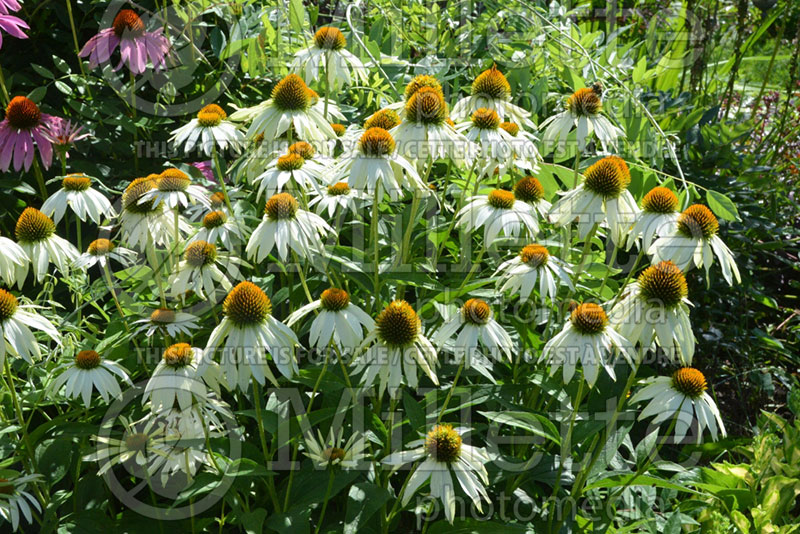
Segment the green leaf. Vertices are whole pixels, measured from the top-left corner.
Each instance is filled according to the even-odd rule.
[[[633,481],[632,486],[652,486],[675,490],[677,491],[702,495],[701,493],[681,485],[656,477],[647,475],[635,476],[635,474],[617,474],[596,481],[586,486],[585,491],[601,488],[611,488],[622,487]]]
[[[503,424],[522,429],[544,438],[548,439],[556,443],[560,443],[560,435],[554,424],[547,418],[541,415],[535,413],[518,411],[505,411],[501,412],[487,411],[479,411],[478,413],[482,415],[492,422]]]
[[[363,529],[365,524],[391,497],[387,490],[381,487],[371,483],[364,482],[355,484],[350,488],[348,493],[347,508],[343,533],[346,534],[355,534],[359,532]]]
[[[303,28],[303,23],[305,19],[305,9],[301,0],[290,0],[289,9],[289,17],[292,30],[298,33],[302,32]]]
[[[723,194],[713,190],[707,190],[706,195],[706,199],[711,210],[719,217],[729,221],[736,221],[740,220],[738,211],[733,201]]]
[[[508,523],[503,523],[479,520],[477,519],[456,519],[451,526],[447,521],[440,521],[432,525],[427,531],[431,534],[518,534],[524,533],[529,534],[533,534],[534,531],[532,527]]]
[[[32,63],[30,65],[32,69],[42,76],[46,78],[53,79],[54,77],[53,73],[48,69],[40,65]]]
[[[417,430],[422,429],[425,425],[426,418],[424,409],[406,390],[404,393],[403,402],[404,408],[409,420],[409,422],[413,430]]]

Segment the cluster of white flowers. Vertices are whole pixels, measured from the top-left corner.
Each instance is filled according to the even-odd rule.
[[[716,257],[729,284],[741,279],[730,251],[720,239],[718,221],[706,206],[693,205],[679,213],[677,195],[664,186],[645,194],[640,207],[628,189],[632,177],[625,159],[608,153],[624,133],[602,114],[601,90],[581,88],[567,99],[565,111],[546,120],[543,144],[562,144],[574,126],[581,152],[594,132],[606,154],[592,163],[553,204],[537,175],[542,164],[531,113],[513,104],[510,84],[495,66],[477,75],[470,95],[458,101],[450,112],[439,80],[425,74],[411,79],[402,99],[369,116],[364,124],[343,128],[344,115],[331,97],[322,98],[306,84],[317,82],[330,91],[367,79],[368,68],[345,49],[346,41],[339,29],[322,28],[310,48],[297,53],[292,73],[276,83],[269,100],[228,114],[212,103],[173,133],[172,140],[188,152],[198,146],[213,159],[215,192],[208,191],[185,167],[169,166],[161,173],[133,179],[123,192],[119,214],[87,175],[69,174],[40,210],[27,208],[16,223],[16,241],[0,237],[0,279],[22,289],[31,268],[35,284],[44,281],[51,262],[64,278],[99,265],[120,313],[110,262],[127,269],[145,259],[155,288],[148,318],[133,317],[138,328],[132,335],[168,345],[145,386],[143,401],[149,414],[137,421],[124,420],[122,437],[101,439],[102,451],[89,458],[101,463],[101,472],[127,461],[163,478],[179,471],[191,480],[202,466],[215,465],[211,453],[198,444],[224,431],[223,420],[233,417],[222,391],[257,392],[257,386],[298,377],[299,333],[307,332],[309,347],[355,356],[351,366],[363,384],[395,398],[404,387],[416,388],[422,379],[440,385],[440,354],[452,354],[459,369],[449,388],[454,388],[463,368],[496,384],[495,364],[516,359],[518,333],[481,298],[467,298],[460,307],[442,306],[443,325],[426,333],[416,308],[401,297],[386,304],[377,292],[380,262],[375,265],[376,293],[353,303],[348,284],[323,290],[316,301],[302,279],[308,303],[279,321],[261,277],[245,278],[270,263],[284,267],[297,261],[328,276],[323,258],[329,257],[343,220],[354,219],[369,205],[374,217],[388,201],[435,195],[428,183],[435,164],[444,159],[463,176],[452,227],[471,235],[482,233],[483,250],[525,241],[516,254],[496,267],[494,295],[499,303],[505,297],[545,307],[578,292],[585,263],[569,264],[570,242],[559,241],[559,231],[577,220],[578,236],[587,245],[603,234],[617,249],[639,248],[653,263],[607,303],[578,303],[565,315],[551,309],[548,324],[563,320],[563,328],[545,342],[539,359],[567,383],[577,377],[593,388],[603,369],[614,380],[618,355],[635,370],[646,352],[662,349],[678,368],[671,377],[656,378],[628,401],[652,399],[639,418],[654,416],[656,424],[675,419],[675,435],[683,439],[693,421],[699,422],[698,442],[706,426],[715,439],[726,431],[701,372],[691,367],[696,343],[689,317],[690,302],[684,272],[693,266],[709,269]],[[467,430],[441,422],[406,450],[382,458],[387,467],[420,461],[404,487],[403,504],[430,478],[430,493],[444,502],[448,520],[454,520],[456,482],[478,508],[488,499],[487,451],[461,442]],[[48,382],[48,393],[92,404],[94,390],[106,403],[122,394],[120,382],[131,386],[131,372],[97,348],[69,346]],[[8,354],[34,366],[43,356],[33,328],[60,344],[63,335],[35,306],[0,288],[0,365]],[[364,436],[331,431],[329,437],[306,435],[305,453],[319,466],[353,469],[369,454]],[[118,232],[92,242],[83,254],[56,233],[56,225],[70,209],[80,221],[116,227]],[[222,302],[222,314],[203,346],[182,342],[202,327],[199,316],[166,307],[167,295],[175,302]],[[29,504],[38,509],[38,501],[17,487],[36,481],[30,476],[14,480],[15,501],[0,495],[0,513],[17,525],[20,511],[30,521]],[[231,149],[240,152],[231,176],[221,176],[217,159]],[[251,231],[249,206],[259,203],[266,196],[259,224]],[[264,157],[260,145],[285,147]],[[370,229],[378,236],[379,219],[372,218]],[[397,253],[406,254],[407,239]]]

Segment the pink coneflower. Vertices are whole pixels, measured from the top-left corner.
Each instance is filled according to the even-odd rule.
[[[13,97],[6,108],[6,115],[0,126],[0,171],[8,171],[13,157],[13,166],[15,171],[19,171],[23,166],[26,171],[30,169],[34,156],[34,148],[37,146],[44,169],[49,168],[52,160],[53,148],[47,133],[54,118],[41,112],[38,106],[29,98],[22,96]]]
[[[21,10],[21,5],[15,0],[0,0],[0,14],[8,15],[11,12],[15,12]]]
[[[51,141],[53,145],[58,152],[63,154],[65,158],[69,157],[67,151],[78,141],[89,137],[88,133],[81,134],[83,127],[77,124],[73,124],[70,120],[66,120],[59,117],[52,117],[49,130],[46,134]]]
[[[191,165],[199,170],[208,181],[213,182],[217,181],[214,175],[212,167],[212,163],[209,159],[208,161],[203,161],[191,163]]]
[[[170,47],[169,40],[163,35],[161,27],[153,32],[146,32],[144,22],[133,10],[123,9],[115,17],[111,28],[102,30],[88,41],[80,52],[79,57],[89,57],[90,67],[94,68],[100,64],[107,62],[119,45],[121,60],[114,70],[119,70],[124,62],[130,71],[135,74],[140,74],[145,71],[148,59],[152,62],[154,69],[164,68]]]
[[[15,16],[7,14],[7,10],[3,3],[5,0],[0,0],[0,30],[4,31],[10,35],[19,39],[26,39],[29,37],[22,31],[30,29],[27,23],[21,19]],[[3,39],[3,35],[0,31],[0,48],[2,47]]]

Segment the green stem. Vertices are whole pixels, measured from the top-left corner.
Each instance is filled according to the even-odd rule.
[[[86,76],[82,60],[80,57],[80,47],[78,41],[76,27],[74,20],[71,0],[65,0],[71,29],[76,56],[80,71],[83,76]],[[86,83],[87,92],[90,98],[93,98],[92,95],[90,86]]]
[[[319,533],[322,526],[328,504],[332,490],[333,484],[335,477],[335,471],[331,466],[329,469],[330,474],[326,491],[318,522],[315,530],[315,534]]]
[[[229,211],[229,216],[233,217],[233,211],[229,196],[225,185],[224,176],[222,172],[220,167],[216,148],[216,144],[212,144],[212,158],[214,163],[213,167],[221,188],[226,206]]]
[[[33,163],[34,173],[35,174],[40,191],[41,196],[43,201],[47,201],[47,191],[42,171],[39,165],[38,161],[34,155]]]
[[[265,463],[265,467],[270,470],[271,456],[267,445],[262,413],[260,389],[257,381],[253,378],[252,382],[253,386],[254,405],[255,409],[259,438]],[[271,471],[267,478],[267,486],[269,495],[275,510],[275,514],[280,514],[282,511],[276,492],[274,479],[274,475]]]
[[[6,104],[10,101],[10,97],[6,86],[5,79],[3,73],[2,66],[0,66],[0,89],[2,89],[2,93],[4,98],[4,104]]]
[[[439,423],[444,415],[447,408],[451,399],[453,393],[456,387],[460,376],[464,367],[464,361],[463,358],[458,368],[451,387],[449,390],[439,414],[437,418],[437,423]]]
[[[374,294],[374,303],[376,308],[379,300],[379,267],[380,263],[379,258],[379,211],[380,185],[376,185],[373,201],[371,224],[371,228],[373,248],[374,266],[373,282]]]
[[[148,231],[148,236],[146,249],[146,253],[149,258],[150,263],[154,273],[154,277],[158,286],[160,302],[162,308],[166,308],[165,288],[163,282],[161,274],[161,266],[159,265],[154,243],[151,236]]]
[[[612,276],[610,271],[616,261],[618,252],[618,247],[615,246],[610,259],[607,266],[609,270],[604,278],[598,291],[598,296],[602,299],[602,293],[606,286],[607,280]]]
[[[619,301],[623,294],[627,286],[643,257],[645,252],[643,248],[641,248],[633,266],[628,273],[625,279],[609,309],[613,309],[614,305]]]
[[[579,383],[578,389],[573,407],[569,425],[566,436],[561,445],[559,467],[552,495],[553,499],[550,514],[549,523],[551,526],[555,515],[555,508],[558,497],[558,493],[561,487],[561,479],[563,474],[566,455],[571,454],[571,441],[578,412],[583,398],[585,386],[585,379],[581,377]],[[554,531],[552,529],[548,529],[549,532],[558,532],[558,529]]]

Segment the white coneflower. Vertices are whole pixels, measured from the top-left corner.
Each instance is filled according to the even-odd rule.
[[[118,438],[102,435],[96,437],[96,448],[94,452],[84,457],[85,461],[99,462],[98,476],[102,476],[116,465],[124,464],[129,472],[134,473],[141,476],[141,470],[145,471],[143,478],[153,476],[163,464],[165,456],[169,453],[172,448],[167,439],[164,423],[153,417],[147,417],[140,421],[132,421],[121,414],[117,419],[123,427],[122,435]],[[101,429],[109,431],[115,420],[108,418]]]
[[[358,142],[365,132],[370,129],[376,127],[388,131],[400,124],[402,121],[396,111],[387,107],[379,110],[366,119],[363,125],[352,125],[345,130],[343,137],[344,152],[348,153],[357,148]]]
[[[543,186],[538,179],[532,176],[526,176],[517,181],[514,185],[513,190],[514,198],[518,201],[523,202],[533,207],[538,214],[543,218],[547,217],[552,206],[548,201],[544,199],[545,193]]]
[[[496,188],[486,195],[478,195],[470,198],[465,206],[456,214],[458,226],[464,228],[466,232],[472,232],[480,228],[484,228],[484,245],[487,249],[494,243],[498,236],[515,237],[520,236],[524,228],[532,238],[539,232],[539,225],[536,215],[536,209],[527,203],[517,200],[512,192]]]
[[[379,396],[388,388],[391,395],[395,394],[403,383],[414,389],[418,384],[418,368],[422,369],[434,384],[438,385],[438,379],[434,371],[437,361],[437,352],[430,342],[422,333],[421,321],[412,307],[405,300],[397,300],[390,303],[376,318],[375,327],[366,337],[359,350],[363,352],[355,362],[356,374],[364,370],[361,380],[364,385],[369,386],[379,377]]]
[[[123,239],[129,246],[144,250],[150,241],[157,245],[168,246],[174,238],[176,221],[173,213],[169,211],[163,202],[156,206],[152,197],[148,200],[142,201],[145,195],[155,190],[159,175],[152,174],[146,177],[134,179],[126,188],[122,196],[122,209],[119,219]],[[190,228],[185,220],[179,217],[177,222],[179,234],[184,235],[190,232]]]
[[[472,84],[472,94],[458,101],[453,108],[452,113],[454,120],[465,119],[481,108],[487,108],[493,110],[504,120],[510,120],[529,128],[536,128],[535,124],[530,119],[532,113],[511,103],[511,88],[505,76],[494,66],[484,71],[475,78]]]
[[[452,524],[454,519],[456,502],[453,476],[478,510],[482,512],[481,500],[490,501],[485,487],[489,484],[488,475],[484,465],[491,460],[484,449],[463,444],[462,435],[468,430],[463,428],[454,428],[448,424],[434,426],[424,439],[417,440],[407,444],[412,449],[394,453],[382,460],[382,464],[392,466],[396,469],[405,464],[424,459],[416,468],[409,478],[402,495],[402,506],[406,505],[417,490],[430,478],[430,495],[442,502],[447,520]]]
[[[62,188],[50,196],[43,204],[41,210],[45,214],[52,217],[56,224],[62,219],[68,205],[81,221],[86,221],[87,216],[96,224],[100,224],[104,216],[108,218],[116,217],[116,212],[107,198],[91,186],[92,178],[82,173],[65,175],[62,180]]]
[[[351,302],[349,294],[344,290],[336,288],[329,288],[322,292],[320,299],[301,307],[288,317],[286,323],[291,327],[301,319],[313,311],[319,310],[311,325],[309,333],[309,344],[322,351],[328,347],[332,340],[342,350],[352,351],[360,345],[364,338],[363,330],[372,331],[375,326],[374,321],[360,308]]]
[[[345,37],[338,28],[326,26],[318,29],[313,38],[313,44],[309,47],[296,52],[290,68],[296,73],[301,75],[306,82],[322,80],[324,72],[327,77],[327,85],[330,90],[335,90],[346,85],[352,85],[354,78],[362,84],[367,84],[369,75],[369,70],[357,57],[345,49],[347,42]]]
[[[577,136],[578,150],[582,152],[586,145],[586,140],[594,131],[605,152],[609,152],[609,147],[616,147],[616,142],[618,138],[624,135],[623,131],[612,123],[609,119],[602,115],[602,91],[598,87],[577,89],[566,101],[566,109],[562,112],[548,118],[539,127],[545,129],[543,143],[545,147],[551,147],[558,139],[558,151],[562,152],[565,147],[568,135],[573,127],[577,128]]]
[[[572,273],[570,266],[560,259],[550,255],[548,250],[543,246],[536,244],[529,244],[522,248],[519,254],[513,258],[502,263],[492,276],[497,277],[497,288],[502,292],[510,291],[519,294],[520,300],[525,301],[532,298],[538,282],[539,296],[543,305],[548,297],[554,303],[558,293],[559,282],[570,289],[574,289],[571,279]]]
[[[207,157],[213,154],[215,145],[223,151],[229,148],[238,151],[244,140],[244,136],[235,124],[227,120],[227,113],[219,106],[215,104],[210,104],[205,106],[198,112],[197,116],[186,124],[173,131],[170,139],[176,148],[183,145],[184,151],[190,153],[197,145]]]
[[[208,395],[206,385],[219,392],[219,385],[222,379],[217,362],[205,362],[202,367],[202,376],[198,369],[203,361],[203,350],[185,343],[177,343],[170,346],[164,351],[163,356],[153,372],[145,387],[142,399],[142,405],[150,401],[152,413],[162,413],[171,410],[176,402],[181,410],[188,410],[196,403],[205,404]]]
[[[404,190],[427,194],[431,192],[418,173],[416,167],[397,151],[395,141],[390,133],[380,127],[373,127],[364,132],[359,141],[357,151],[342,158],[332,171],[337,180],[346,181],[350,188],[366,192],[369,197],[374,196],[379,187],[394,200],[398,200]]]
[[[497,171],[501,177],[509,170],[514,168],[515,152],[513,144],[514,138],[505,130],[500,127],[501,122],[500,118],[495,110],[486,108],[479,108],[473,112],[469,120],[456,125],[456,130],[464,134],[469,141],[476,143],[480,151],[479,155],[481,162],[478,172],[479,176],[490,175]]]
[[[235,250],[238,245],[245,241],[245,234],[247,227],[228,215],[224,210],[215,210],[208,213],[203,217],[200,230],[193,236],[189,239],[189,243],[200,241],[204,241],[216,245],[218,241],[224,245],[229,251]]]
[[[262,133],[265,141],[272,142],[292,127],[300,138],[309,142],[322,143],[329,139],[335,139],[336,135],[329,123],[313,102],[314,95],[301,78],[295,74],[289,74],[274,86],[270,99],[253,107],[239,110],[230,116],[231,120],[238,121],[253,120],[246,135],[251,139]]]
[[[512,137],[511,143],[514,150],[514,158],[513,162],[515,166],[533,173],[538,173],[540,169],[539,165],[542,161],[542,157],[537,147],[538,138],[530,132],[522,129],[515,122],[503,122],[498,126]]]
[[[681,213],[673,230],[668,234],[658,238],[646,252],[652,256],[653,263],[670,260],[683,270],[688,269],[692,264],[698,268],[704,267],[707,278],[715,254],[722,269],[724,279],[732,286],[735,277],[736,282],[741,283],[741,277],[731,252],[718,235],[719,224],[716,218],[706,206],[696,204],[690,206]]]
[[[275,365],[284,377],[289,378],[298,371],[295,349],[298,345],[298,340],[292,330],[272,316],[272,305],[270,300],[260,288],[251,282],[242,281],[228,294],[223,304],[224,318],[211,334],[206,347],[206,351],[214,350],[224,343],[221,359],[221,368],[229,390],[238,387],[245,392],[252,377],[260,384],[264,385],[266,377],[277,387],[277,381],[268,363],[264,353],[269,352]]]
[[[630,285],[623,297],[610,312],[610,321],[613,327],[633,344],[639,343],[646,350],[650,348],[651,343],[655,340],[668,356],[675,361],[690,365],[695,349],[695,341],[689,318],[688,288],[683,273],[673,262],[661,262],[646,269],[640,274],[638,281]]]
[[[318,430],[318,440],[310,432],[304,437],[305,449],[304,454],[313,461],[316,467],[322,469],[334,466],[338,466],[345,470],[357,468],[365,458],[366,441],[363,435],[355,433],[345,442],[343,442],[343,428],[336,432],[331,428],[326,440]]]
[[[614,381],[615,375],[613,367],[614,360],[609,361],[606,357],[615,357],[619,352],[632,365],[630,342],[610,327],[606,313],[598,304],[584,303],[576,307],[561,332],[548,341],[543,350],[541,359],[549,362],[551,366],[550,373],[551,377],[562,366],[563,383],[570,382],[575,373],[577,361],[581,363],[586,381],[592,388],[598,378],[600,365],[604,367]]]
[[[674,228],[679,216],[678,210],[679,200],[673,191],[667,188],[658,186],[652,189],[645,195],[641,202],[642,210],[637,216],[631,232],[632,238],[627,240],[628,250],[640,236],[642,240],[642,250],[646,252],[650,247],[656,236],[668,234]]]
[[[15,231],[18,244],[23,250],[30,261],[15,265],[15,277],[20,288],[27,276],[29,268],[32,268],[34,279],[37,283],[41,283],[48,271],[48,265],[53,262],[63,276],[69,276],[71,264],[77,259],[80,253],[70,242],[56,235],[54,222],[46,215],[37,209],[28,207],[22,213],[17,221]]]
[[[436,78],[430,75],[421,74],[416,76],[410,80],[405,89],[402,100],[390,104],[382,110],[394,113],[399,118],[394,126],[398,125],[407,112],[407,104],[418,91],[423,88],[429,88],[439,93],[444,99],[444,96],[441,84]],[[372,124],[372,126],[381,127],[388,130],[390,129],[381,124]],[[372,116],[378,116],[379,112]],[[393,118],[389,114],[387,118]]]
[[[617,246],[623,246],[629,236],[639,210],[635,201],[627,188],[631,179],[628,167],[624,160],[616,156],[607,156],[593,164],[584,172],[584,181],[576,187],[563,195],[553,206],[549,215],[550,221],[559,226],[565,226],[577,218],[580,238],[584,239],[594,225],[606,222],[612,242]]]
[[[21,475],[10,478],[0,478],[0,517],[11,524],[11,529],[16,532],[20,525],[20,519],[23,518],[30,524],[34,523],[31,507],[41,514],[42,511],[41,506],[35,497],[26,491],[26,487],[30,484],[38,481],[43,478],[42,475],[36,474],[30,475]]]
[[[253,186],[258,185],[257,200],[265,193],[269,197],[284,191],[288,185],[291,190],[307,192],[312,190],[319,193],[321,187],[320,185],[325,169],[312,160],[307,161],[298,153],[289,153],[279,157],[267,166],[265,171],[253,179]]]
[[[316,206],[315,210],[318,215],[324,216],[327,211],[327,218],[333,218],[338,211],[345,212],[349,210],[353,215],[357,214],[358,205],[359,201],[364,200],[358,190],[352,188],[345,182],[338,182],[322,189],[318,196],[313,197],[309,202],[309,207]]]
[[[56,367],[51,373],[57,377],[48,388],[51,393],[58,393],[64,386],[64,395],[68,398],[76,399],[81,396],[86,408],[90,408],[92,392],[96,389],[106,404],[113,398],[121,398],[121,391],[118,379],[131,386],[133,385],[125,369],[117,363],[103,358],[95,350],[84,350],[77,353],[73,361],[67,362]]]
[[[652,423],[658,425],[676,416],[674,435],[677,441],[682,441],[694,420],[698,421],[697,443],[701,442],[703,432],[706,427],[710,430],[713,440],[717,440],[719,435],[726,436],[726,431],[719,410],[711,396],[706,392],[707,386],[705,377],[699,370],[689,367],[684,367],[675,371],[671,377],[657,377],[630,398],[631,404],[651,399],[648,405],[640,412],[639,420],[654,416]]]
[[[155,209],[163,202],[168,208],[172,210],[198,203],[209,209],[211,208],[208,192],[205,188],[192,183],[190,177],[179,169],[172,167],[164,170],[155,180],[155,187],[144,193],[138,201],[140,205],[147,205],[151,202]]]
[[[8,291],[0,289],[0,337],[0,367],[4,362],[7,353],[24,359],[28,364],[33,365],[33,358],[40,359],[41,355],[39,345],[31,329],[40,330],[60,345],[60,334],[49,320],[34,312],[35,306],[31,305],[20,305],[16,297]]]
[[[12,240],[0,235],[0,248],[3,252],[0,256],[0,276],[7,286],[11,287],[18,282],[16,273],[17,269],[21,269],[30,262],[25,250]],[[24,282],[24,278],[19,283],[20,289]]]
[[[184,259],[178,263],[176,270],[170,281],[170,290],[173,297],[177,297],[191,290],[201,299],[206,300],[213,299],[217,289],[221,289],[228,293],[232,288],[231,280],[237,280],[242,277],[238,267],[243,264],[249,266],[241,260],[230,254],[218,252],[216,246],[204,241],[195,241],[187,245],[184,254]]]
[[[113,259],[125,267],[130,267],[136,262],[138,255],[135,251],[119,246],[114,245],[109,239],[101,238],[90,243],[85,253],[84,251],[73,264],[74,268],[87,269],[98,264],[104,269],[109,261]]]
[[[322,240],[325,236],[336,233],[321,217],[313,213],[300,209],[296,199],[288,193],[280,193],[271,197],[266,203],[264,217],[251,236],[246,247],[247,258],[255,258],[256,262],[261,263],[276,247],[278,256],[281,261],[286,261],[290,250],[294,251],[300,258],[312,258],[317,255],[324,254],[324,244]]]
[[[441,349],[446,343],[453,352],[458,362],[463,362],[467,369],[474,368],[492,382],[496,383],[491,371],[493,361],[501,360],[503,355],[511,361],[512,355],[513,343],[510,336],[494,318],[490,307],[484,300],[473,298],[467,300],[458,312],[441,326],[431,341]],[[452,343],[448,343],[457,332],[457,338]],[[488,354],[482,352],[480,344],[487,350]]]
[[[414,93],[406,103],[403,122],[389,131],[397,144],[399,152],[408,159],[415,162],[435,161],[449,158],[458,166],[464,166],[465,162],[474,156],[478,148],[464,136],[456,130],[449,120],[447,105],[440,90],[429,87],[422,87]]]
[[[198,322],[199,318],[195,315],[184,312],[179,312],[165,308],[158,308],[153,311],[148,318],[138,320],[133,323],[142,325],[134,332],[134,335],[144,332],[147,337],[151,337],[154,333],[158,332],[162,335],[167,335],[171,337],[175,337],[180,334],[190,336],[192,336],[192,331],[199,328]]]

